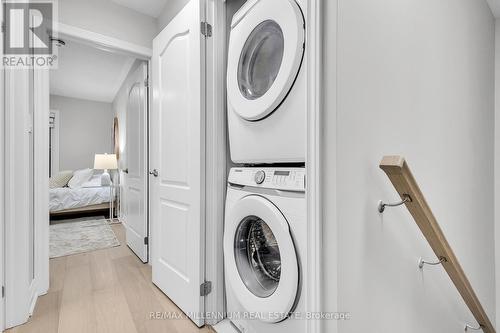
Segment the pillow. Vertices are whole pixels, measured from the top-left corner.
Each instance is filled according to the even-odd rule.
[[[68,186],[73,189],[75,188],[79,188],[81,187],[83,183],[87,182],[93,175],[93,169],[81,169],[83,170],[78,170],[74,172],[73,176],[69,182],[68,181]]]
[[[73,171],[62,171],[57,174],[54,176],[50,177],[49,182],[49,188],[52,189],[57,188],[61,188],[66,186],[73,176]]]
[[[83,188],[88,188],[101,187],[101,175],[93,175],[88,181],[84,182],[81,186]]]

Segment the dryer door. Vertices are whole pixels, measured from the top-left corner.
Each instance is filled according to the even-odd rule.
[[[292,310],[297,296],[299,280],[299,270],[297,256],[288,223],[277,207],[268,200],[258,195],[250,195],[240,200],[228,213],[224,238],[224,246],[227,280],[231,287],[231,291],[246,311],[257,318],[267,322],[278,322],[284,320]]]
[[[245,120],[256,121],[264,118],[274,111],[287,96],[299,72],[304,52],[304,20],[299,5],[293,0],[277,0],[269,1],[249,0],[234,17],[231,29],[228,59],[227,85],[228,101],[232,110]]]

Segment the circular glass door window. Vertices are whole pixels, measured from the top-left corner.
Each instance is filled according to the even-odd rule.
[[[281,260],[279,248],[277,241],[270,227],[261,219],[255,216],[249,216],[240,223],[236,232],[234,248],[236,264],[240,277],[248,289],[257,297],[264,298],[271,296],[278,287],[281,275]]]
[[[238,82],[240,91],[245,98],[250,100],[254,100],[264,95],[270,89],[278,74],[282,63],[284,50],[284,38],[282,29],[275,21],[267,20],[258,25],[250,34],[241,52],[238,68]]]

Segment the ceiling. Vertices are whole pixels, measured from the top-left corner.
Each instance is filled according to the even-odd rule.
[[[134,58],[110,52],[74,42],[70,40],[65,40],[66,46],[58,48],[59,52],[58,57],[58,68],[50,71],[50,93],[56,95],[90,100],[104,102],[112,102],[130,70],[135,60]]]
[[[111,0],[113,2],[149,16],[157,18],[165,7],[168,0]]]
[[[110,0],[118,4],[129,8],[152,17],[157,18],[165,7],[168,0],[114,0]],[[486,0],[490,6],[493,13],[496,18],[500,18],[500,0]]]
[[[496,18],[500,18],[500,0],[487,0],[488,4],[489,4],[491,9],[493,13]]]

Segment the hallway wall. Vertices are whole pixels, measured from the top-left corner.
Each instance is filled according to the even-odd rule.
[[[170,23],[170,22],[180,11],[189,1],[190,0],[170,0],[160,15],[159,14],[157,25],[157,29],[159,33],[164,28]]]
[[[439,267],[426,267],[421,272],[417,265],[418,258],[435,259],[431,249],[406,209],[401,207],[389,209],[381,216],[377,211],[377,201],[398,201],[397,193],[378,165],[383,155],[405,155],[434,213],[491,319],[495,322],[494,186],[494,20],[486,1],[454,0],[338,0],[338,7],[330,3],[325,14],[330,22],[338,16],[338,24],[327,23],[326,43],[328,75],[336,75],[336,79],[327,76],[326,122],[326,148],[327,166],[337,164],[337,171],[326,167],[325,184],[335,184],[337,209],[325,210],[325,241],[338,252],[338,273],[333,260],[328,260],[331,252],[325,252],[326,281],[338,281],[338,298],[330,293],[325,296],[326,311],[348,311],[352,319],[338,322],[339,333],[379,332],[392,333],[421,333],[463,332],[464,323],[475,321],[443,269]],[[325,331],[332,331],[337,323],[327,320]],[[331,223],[337,223],[338,237],[335,243],[335,228]],[[336,41],[339,48],[331,47]]]

